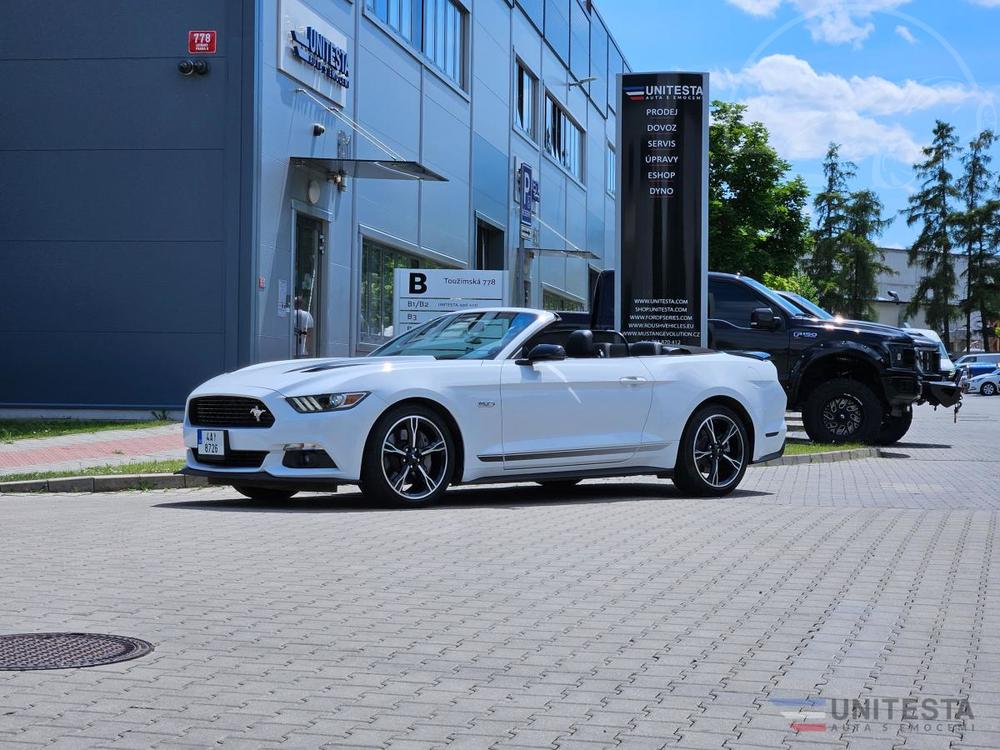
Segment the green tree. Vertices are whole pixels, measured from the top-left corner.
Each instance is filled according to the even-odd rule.
[[[960,196],[948,165],[959,151],[954,126],[937,120],[931,144],[923,149],[924,161],[914,165],[914,171],[920,182],[920,190],[909,197],[909,207],[903,211],[909,226],[920,225],[921,232],[909,251],[909,263],[918,263],[924,273],[906,312],[913,316],[923,305],[929,326],[940,331],[946,348],[951,351],[950,325],[956,274],[952,250],[952,202]]]
[[[838,270],[843,252],[843,236],[848,226],[848,181],[856,175],[855,163],[841,160],[839,144],[831,143],[823,163],[823,170],[825,181],[824,190],[814,197],[816,228],[813,232],[813,249],[807,268],[819,291],[819,304],[828,310],[841,311],[842,295]]]
[[[875,241],[893,221],[883,217],[884,207],[877,194],[870,190],[863,190],[850,194],[846,209],[847,223],[846,230],[841,237],[841,250],[836,259],[838,264],[836,276],[841,282],[842,296],[840,308],[849,319],[865,320],[875,317],[876,313],[873,303],[878,293],[877,278],[880,273],[891,273],[892,269],[885,262],[885,255]]]
[[[796,272],[790,275],[784,276],[766,272],[761,280],[768,287],[775,290],[795,293],[815,303],[819,304],[819,292],[816,285],[808,274],[800,272]]]
[[[954,212],[952,219],[956,244],[964,250],[967,263],[965,273],[965,297],[960,307],[965,316],[965,351],[971,349],[973,312],[979,311],[983,324],[984,345],[989,335],[987,321],[997,313],[1000,282],[1000,270],[995,252],[997,236],[1000,231],[1000,203],[997,199],[993,174],[990,169],[992,158],[989,152],[997,140],[993,131],[985,130],[970,143],[962,160],[963,173],[959,179],[959,189],[964,210]]]
[[[790,274],[795,271],[798,261],[810,251],[809,222],[805,209],[809,191],[800,176],[789,179],[790,164],[779,157],[769,143],[769,134],[763,123],[745,122],[745,105],[715,101],[712,105],[712,123],[710,127],[709,222],[709,247],[710,265],[713,270],[745,274],[760,278],[767,272]]]

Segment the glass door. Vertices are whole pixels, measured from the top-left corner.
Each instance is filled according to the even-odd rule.
[[[321,286],[322,260],[325,248],[325,222],[296,212],[294,259],[294,291],[292,316],[293,336],[293,357],[300,358],[322,356],[320,329],[323,318]]]

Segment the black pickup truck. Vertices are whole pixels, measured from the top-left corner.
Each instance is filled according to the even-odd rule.
[[[816,442],[856,442],[888,445],[899,441],[911,427],[913,405],[926,403],[948,407],[958,404],[962,396],[957,385],[945,379],[940,370],[940,355],[936,343],[890,326],[864,322],[817,318],[752,278],[728,274],[709,273],[709,347],[720,350],[754,350],[768,353],[778,370],[791,409],[801,411],[806,432]]]

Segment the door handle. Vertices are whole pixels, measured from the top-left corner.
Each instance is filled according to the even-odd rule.
[[[629,376],[625,377],[621,377],[619,380],[620,383],[627,386],[634,385],[638,385],[647,382],[646,378],[639,376]]]

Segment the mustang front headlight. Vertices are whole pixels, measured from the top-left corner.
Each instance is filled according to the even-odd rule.
[[[359,403],[367,396],[369,392],[351,392],[347,393],[338,393],[291,397],[286,398],[287,402],[297,411],[301,413],[316,413],[350,409]]]

